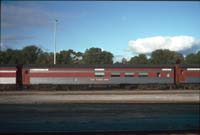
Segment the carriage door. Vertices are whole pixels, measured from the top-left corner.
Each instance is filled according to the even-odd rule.
[[[181,83],[185,81],[184,74],[184,69],[179,67],[178,65],[175,65],[175,73],[174,71],[175,75],[175,82],[176,84]]]
[[[179,78],[180,83],[183,82],[185,82],[184,71],[184,69],[180,69]]]

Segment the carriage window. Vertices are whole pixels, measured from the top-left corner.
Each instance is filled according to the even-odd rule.
[[[181,70],[181,71],[182,76],[184,71],[182,70]]]
[[[146,72],[139,72],[139,75],[137,76],[142,77],[148,77],[148,73]]]
[[[103,72],[95,72],[95,77],[104,77],[105,73]]]
[[[157,72],[157,77],[161,77],[161,73],[159,72]]]
[[[134,77],[134,73],[132,72],[125,72],[125,77]]]
[[[148,73],[146,72],[139,72],[139,75],[137,76],[142,77],[148,77]]]
[[[104,69],[100,69],[96,68],[95,71],[95,77],[104,77],[105,74]]]
[[[117,73],[113,72],[115,73],[111,73],[111,77],[120,77],[120,73],[116,72]]]
[[[170,72],[167,72],[166,75],[167,78],[171,77],[170,76]]]

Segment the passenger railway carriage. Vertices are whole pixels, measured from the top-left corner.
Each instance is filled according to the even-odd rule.
[[[15,89],[16,89],[16,85],[18,82],[17,76],[18,76],[17,68],[15,67],[18,65],[0,65],[0,90]]]
[[[87,87],[96,86],[114,86],[118,85],[122,87],[135,88],[139,86],[145,86],[149,88],[152,86],[163,86],[163,85],[172,87],[176,86],[180,84],[195,84],[199,89],[200,77],[200,66],[198,65],[146,65],[115,64],[111,65],[22,65],[24,66],[16,65],[1,65],[0,72],[0,84],[6,85],[9,84],[15,84],[22,87],[37,86],[37,88],[44,86],[48,88],[49,87],[54,85],[59,87],[63,85],[72,87],[73,86]]]
[[[179,65],[178,72],[179,70],[178,74],[179,78],[179,83],[200,83],[200,65],[185,65],[181,64],[183,65]]]
[[[32,65],[26,66],[24,67],[22,72],[24,77],[23,84],[138,84],[161,83],[173,83],[174,81],[174,70],[172,65],[125,65],[122,64],[118,65],[55,65],[57,66],[52,65],[43,67],[41,66],[36,66]]]
[[[16,84],[16,75],[17,77],[16,72],[17,74],[16,70],[17,72],[16,65],[1,65],[0,68],[0,84]]]

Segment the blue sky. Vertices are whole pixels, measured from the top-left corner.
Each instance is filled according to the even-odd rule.
[[[45,51],[53,51],[53,46],[54,18],[58,19],[57,32],[57,51],[71,49],[83,52],[88,48],[93,47],[98,47],[111,52],[115,55],[116,58],[127,57],[131,57],[140,53],[145,53],[147,54],[156,49],[168,49],[185,53],[185,54],[197,51],[200,47],[200,32],[199,28],[200,24],[200,2],[164,2],[154,1],[150,2],[128,1],[66,1],[39,1],[23,2],[18,1],[2,2],[1,0],[1,42],[5,47],[16,48],[21,48],[25,46],[34,44],[40,46]]]

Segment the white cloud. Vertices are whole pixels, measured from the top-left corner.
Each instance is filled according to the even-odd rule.
[[[200,41],[197,39],[191,36],[158,36],[154,37],[151,37],[138,39],[134,40],[130,40],[128,44],[129,46],[129,50],[133,52],[133,53],[137,53],[137,54],[141,53],[145,53],[146,54],[150,53],[155,50],[160,49],[168,49],[174,51],[183,51],[189,49],[190,49],[195,46],[199,46],[197,47],[200,48]]]

